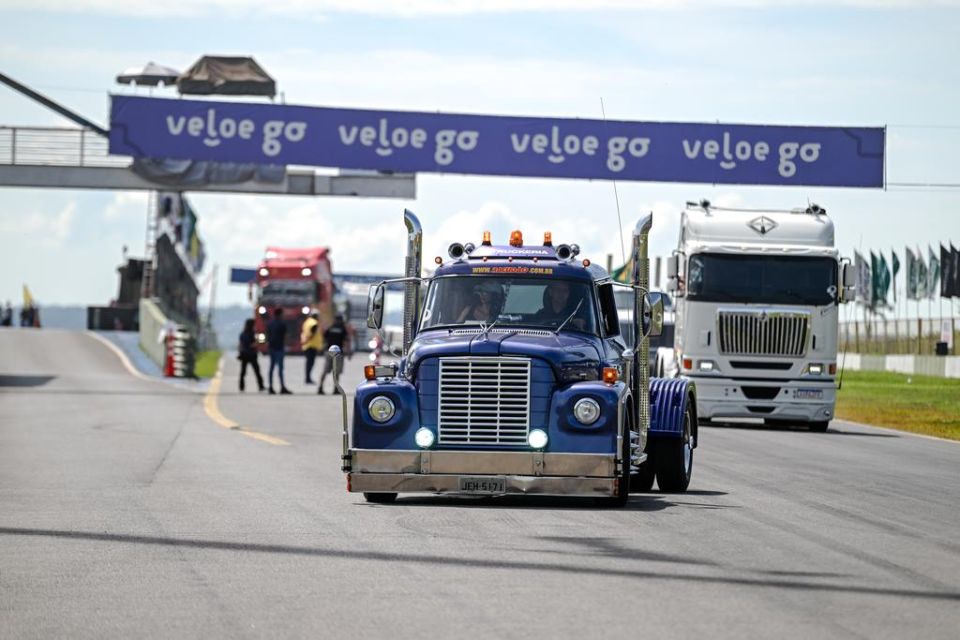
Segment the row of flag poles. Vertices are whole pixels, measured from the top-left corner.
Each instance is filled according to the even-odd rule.
[[[900,296],[910,301],[960,298],[960,252],[951,242],[948,247],[940,243],[939,254],[928,244],[926,261],[921,249],[904,248],[903,255],[905,259],[905,290]],[[854,261],[857,276],[856,291],[858,302],[871,311],[880,311],[894,308],[898,295],[897,276],[901,268],[901,262],[895,250],[890,250],[890,262],[882,252],[869,251],[869,258],[855,250]]]

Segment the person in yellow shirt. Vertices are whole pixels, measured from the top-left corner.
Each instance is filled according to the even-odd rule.
[[[323,344],[323,333],[320,329],[318,312],[314,311],[303,323],[301,333],[301,346],[305,356],[305,380],[306,384],[313,384],[312,376],[312,372],[317,354],[322,350]]]

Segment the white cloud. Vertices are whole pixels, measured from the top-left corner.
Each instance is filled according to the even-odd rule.
[[[148,199],[148,194],[145,192],[118,192],[113,194],[113,199],[105,208],[102,215],[103,220],[109,222],[136,217],[145,222],[146,218]]]
[[[29,244],[36,243],[49,247],[61,247],[71,234],[76,210],[76,202],[70,201],[60,211],[53,213],[35,211],[24,214],[7,211],[0,219],[0,235],[16,237],[19,243]]]
[[[630,12],[656,10],[674,11],[716,8],[768,8],[788,6],[844,6],[868,8],[910,8],[924,6],[956,6],[956,0],[592,0],[588,3],[580,0],[277,0],[267,3],[256,0],[170,0],[160,3],[150,0],[34,0],[29,7],[37,11],[118,15],[145,17],[171,17],[208,15],[212,14],[233,17],[255,14],[277,14],[295,16],[299,19],[321,19],[325,14],[341,13],[412,18],[427,16],[455,16],[490,14],[622,11]],[[18,0],[0,0],[0,9],[23,9],[23,3]]]

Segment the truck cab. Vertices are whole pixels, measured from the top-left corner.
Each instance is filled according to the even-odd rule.
[[[697,380],[699,415],[702,420],[759,419],[769,423],[783,422],[804,423],[813,431],[825,431],[834,414],[839,305],[853,299],[853,270],[848,261],[842,261],[834,244],[834,224],[818,205],[792,210],[755,210],[718,208],[705,201],[688,204],[682,216],[678,247],[667,263],[668,289],[673,294],[676,306],[674,360],[667,368]]]
[[[343,470],[347,473],[347,491],[362,492],[369,502],[390,502],[404,491],[480,495],[530,494],[595,497],[622,506],[632,490],[649,490],[656,476],[662,490],[683,491],[689,485],[697,425],[693,385],[687,379],[649,381],[646,347],[651,333],[657,334],[663,307],[646,290],[646,238],[652,220],[648,215],[635,230],[636,282],[628,287],[634,294],[642,346],[630,348],[622,337],[612,279],[601,267],[579,257],[576,245],[554,245],[548,232],[542,244],[525,244],[521,232],[514,230],[507,245],[494,245],[486,232],[481,243],[451,243],[447,260],[437,256],[435,273],[427,280],[421,279],[419,220],[407,211],[408,252],[404,279],[403,356],[396,366],[368,366],[354,397],[352,424],[348,425],[344,398]],[[382,327],[385,281],[371,287],[368,318],[371,328]]]

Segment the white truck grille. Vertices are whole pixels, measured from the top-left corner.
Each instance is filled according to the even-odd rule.
[[[719,310],[718,315],[719,353],[731,355],[779,356],[798,357],[803,356],[806,351],[809,315],[803,312],[731,311]]]
[[[459,357],[455,358],[441,358],[439,362],[439,396],[438,427],[440,444],[502,445],[522,445],[526,443],[530,418],[531,363],[529,359],[490,357]]]

